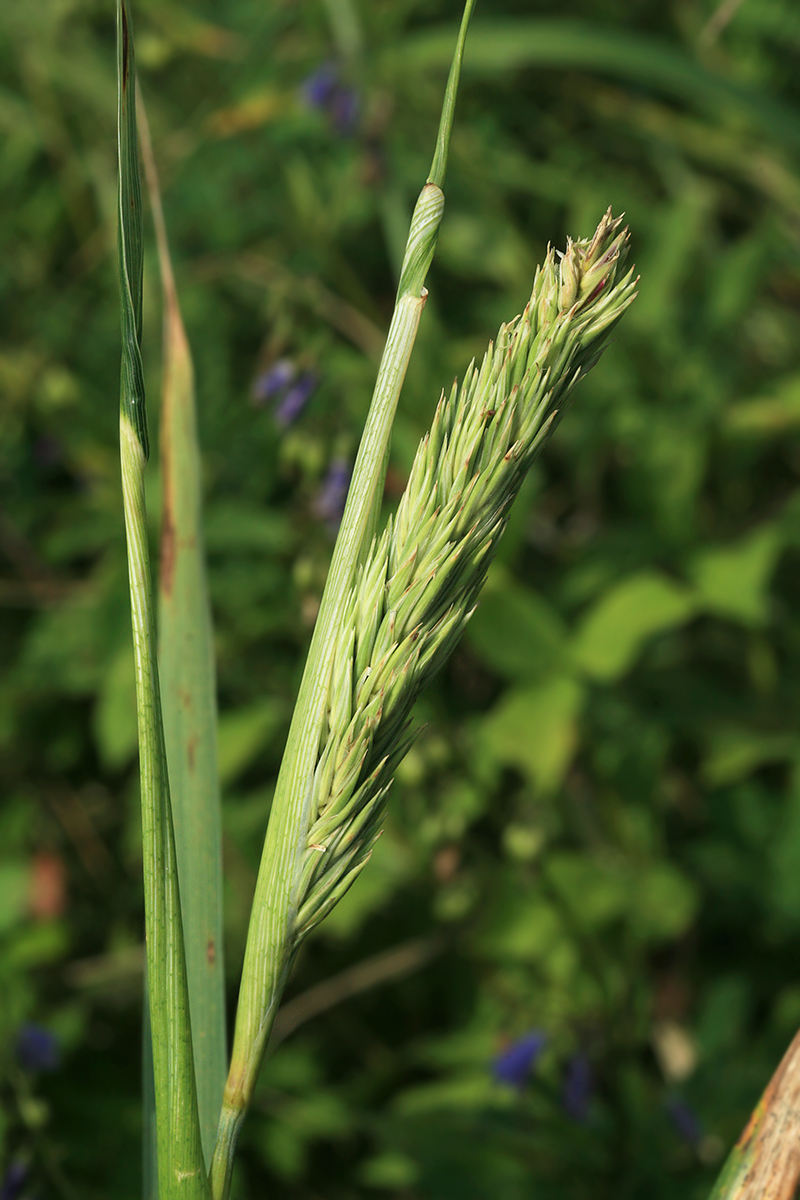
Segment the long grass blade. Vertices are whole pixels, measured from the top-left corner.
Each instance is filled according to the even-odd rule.
[[[212,1172],[212,1189],[215,1200],[227,1197],[235,1145],[295,951],[294,927],[297,915],[293,905],[302,868],[309,825],[311,788],[325,713],[326,694],[337,634],[357,568],[372,540],[382,499],[391,428],[426,297],[425,280],[433,257],[444,206],[442,186],[465,40],[475,0],[467,0],[445,95],[439,135],[428,181],[422,190],[413,215],[393,315],[306,666],[276,788],[256,890],[246,948],[232,1056]]]
[[[138,709],[148,983],[156,1106],[159,1194],[162,1200],[200,1200],[208,1195],[197,1111],[181,914],[156,657],[155,627],[144,495],[144,469],[149,454],[141,350],[142,308],[142,212],[136,129],[134,59],[132,34],[126,0],[117,0],[119,202],[118,259],[121,296],[122,351],[120,401],[121,470],[129,572]]]
[[[764,1092],[746,1127],[731,1153],[709,1200],[794,1200],[800,1180],[800,1032],[795,1037]]]
[[[212,624],[203,545],[200,452],[197,431],[193,363],[178,301],[156,169],[145,110],[140,101],[138,113],[142,157],[155,229],[164,305],[163,368],[160,450],[163,496],[159,606],[159,659],[164,724],[181,897],[198,1104],[204,1156],[211,1163],[227,1068],[222,930],[222,872],[220,795],[217,750],[216,683]]]

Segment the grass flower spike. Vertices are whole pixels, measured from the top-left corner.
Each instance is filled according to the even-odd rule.
[[[629,235],[608,212],[591,240],[570,242],[560,262],[552,249],[536,275],[532,296],[523,314],[500,330],[479,368],[471,364],[460,388],[455,383],[448,399],[442,396],[430,431],[421,443],[399,509],[359,570],[335,649],[329,689],[326,725],[314,781],[305,865],[294,900],[298,941],[332,908],[366,862],[379,832],[385,798],[396,767],[410,745],[409,717],[414,700],[451,653],[471,615],[521,481],[555,427],[576,380],[598,360],[609,332],[636,294],[632,271],[618,279]]]
[[[609,333],[636,294],[632,271],[620,277],[629,234],[608,212],[591,239],[569,243],[562,257],[549,250],[523,314],[501,329],[479,367],[473,363],[448,397],[442,396],[430,431],[421,443],[399,509],[382,534],[365,546],[333,618],[329,615],[319,734],[307,729],[316,746],[308,773],[297,777],[299,812],[292,830],[274,837],[292,868],[287,884],[279,960],[263,939],[249,942],[232,1060],[217,1147],[218,1180],[211,1176],[215,1200],[228,1192],[222,1171],[235,1137],[284,982],[302,939],[334,906],[364,866],[379,835],[385,800],[395,769],[411,744],[410,715],[415,699],[450,654],[472,613],[513,501],[530,466],[555,427],[576,381],[598,360]],[[278,880],[265,850],[264,882]],[[289,855],[283,836],[296,839]],[[257,963],[255,946],[266,955]],[[274,901],[266,916],[275,920]]]

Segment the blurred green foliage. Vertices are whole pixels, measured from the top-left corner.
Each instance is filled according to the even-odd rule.
[[[394,439],[386,506],[395,501],[439,391],[523,304],[546,243],[589,233],[608,204],[629,218],[642,292],[526,488],[472,630],[421,709],[426,731],[399,771],[386,832],[370,867],[304,951],[292,984],[302,1024],[268,1061],[243,1141],[236,1196],[489,1200],[702,1197],[800,1020],[800,482],[800,82],[800,20],[793,0],[744,0],[724,26],[712,0],[497,0],[480,8],[468,45],[439,254]],[[115,182],[113,9],[94,0],[41,0],[0,6],[0,389],[0,1057],[2,1165],[29,1163],[30,1195],[135,1198],[139,1193],[139,1042],[142,926],[132,670],[117,459],[118,314],[113,269]],[[134,10],[142,88],[151,116],[183,306],[196,360],[219,667],[231,1003],[276,766],[332,544],[319,496],[331,464],[353,456],[388,318],[410,209],[427,169],[459,5],[453,0],[329,0],[325,3],[141,0]],[[284,429],[257,396],[257,380],[282,358],[320,380],[303,413]],[[506,1045],[535,1028],[549,1041],[522,1090],[495,1082],[491,1063]],[[159,384],[159,300],[152,244],[146,274],[146,356],[154,428]],[[33,1021],[58,1036],[62,1066],[45,1074],[19,1061],[18,1030]],[[565,1067],[578,1050],[590,1057],[594,1086],[582,1121],[561,1108]],[[155,539],[159,504],[156,461],[149,503]],[[319,69],[338,71],[320,105]],[[681,1104],[695,1113],[696,1132],[674,1115]]]

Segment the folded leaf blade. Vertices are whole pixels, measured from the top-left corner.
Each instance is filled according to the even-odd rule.
[[[161,201],[160,189],[145,111],[141,104],[139,110],[142,156],[155,228],[164,305],[162,397],[160,443],[163,500],[159,594],[159,657],[165,734],[181,897],[191,1018],[195,1050],[195,1073],[204,1155],[209,1162],[213,1151],[226,1072],[226,1048],[222,914],[221,812],[217,744],[216,681],[212,624],[204,550],[201,489],[201,457],[197,429],[193,362],[179,304]]]

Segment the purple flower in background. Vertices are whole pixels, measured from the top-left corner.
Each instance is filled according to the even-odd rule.
[[[318,380],[316,375],[312,371],[303,373],[297,380],[285,393],[275,411],[275,419],[280,426],[285,427],[293,423],[300,414],[316,388]]]
[[[28,1168],[26,1164],[18,1160],[10,1164],[0,1184],[0,1200],[17,1200],[28,1176]]]
[[[340,136],[347,136],[353,133],[356,127],[359,107],[359,94],[355,89],[341,82],[338,65],[331,63],[324,63],[309,76],[301,86],[301,93],[308,106],[326,113]]]
[[[698,1117],[688,1104],[679,1097],[673,1097],[666,1102],[666,1110],[678,1134],[683,1140],[692,1145],[696,1145],[702,1137],[702,1131]]]
[[[588,1056],[582,1051],[578,1051],[567,1061],[562,1086],[562,1106],[567,1115],[576,1121],[582,1122],[586,1119],[593,1092],[593,1072]]]
[[[19,1030],[16,1046],[16,1055],[21,1066],[29,1071],[53,1071],[59,1066],[58,1044],[54,1035],[44,1027],[34,1024],[26,1024]]]
[[[335,532],[340,524],[344,510],[351,474],[350,466],[344,458],[338,456],[331,463],[313,505],[314,513]]]
[[[256,379],[253,389],[253,397],[260,406],[274,401],[276,421],[282,428],[292,424],[299,416],[318,384],[318,377],[314,371],[305,371],[298,376],[297,366],[292,360],[283,358],[277,361]]]
[[[496,1080],[519,1089],[523,1088],[539,1054],[546,1042],[546,1035],[539,1031],[532,1031],[513,1042],[499,1055],[495,1059],[493,1065],[493,1073]]]
[[[332,102],[339,84],[339,69],[334,63],[324,63],[313,72],[301,85],[301,93],[310,107],[327,110]]]
[[[279,359],[265,372],[256,379],[253,389],[253,395],[256,401],[263,403],[275,397],[291,384],[297,372],[295,364],[290,359]]]

